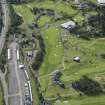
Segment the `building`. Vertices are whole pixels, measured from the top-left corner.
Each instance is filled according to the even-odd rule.
[[[71,21],[61,24],[61,27],[66,29],[71,30],[75,28],[76,26],[75,22]]]
[[[74,57],[73,60],[77,62],[80,62],[80,57],[76,56],[78,57]]]
[[[80,0],[76,0],[74,1],[76,5],[79,5],[80,4]]]
[[[100,5],[105,5],[105,0],[97,0],[97,4]]]

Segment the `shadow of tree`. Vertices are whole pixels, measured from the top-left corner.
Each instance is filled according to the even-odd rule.
[[[92,96],[101,95],[99,94],[103,93],[103,91],[99,83],[98,82],[91,79],[86,76],[82,76],[84,77],[80,78],[80,80],[76,81],[73,83],[72,82],[72,86],[76,91],[80,91],[84,93],[85,95]]]

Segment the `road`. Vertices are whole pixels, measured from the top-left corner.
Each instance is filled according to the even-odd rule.
[[[3,13],[4,14],[3,17],[3,22],[4,26],[2,28],[0,38],[0,56],[5,42],[6,35],[8,31],[9,23],[9,10],[8,6],[6,2],[6,0],[1,0],[1,4]],[[5,2],[5,3],[4,4],[4,2]]]
[[[26,79],[24,72],[25,71],[20,70],[19,67],[19,61],[18,63],[17,58],[16,49],[18,48],[18,44],[15,42],[14,42],[9,46],[12,51],[12,58],[9,62],[8,60],[8,67],[9,71],[8,78],[8,88],[7,85],[6,81],[5,76],[4,74],[0,72],[0,76],[2,84],[4,89],[4,93],[5,103],[7,105],[24,105],[24,103],[26,99],[25,94],[26,94],[25,90],[26,91],[24,87],[24,84],[27,82]],[[1,4],[4,16],[3,14],[3,22],[4,26],[2,28],[0,35],[0,56],[2,52],[2,50],[3,48],[5,43],[6,35],[7,34],[10,23],[9,15],[9,11],[8,4],[7,5],[6,0],[0,0],[1,2]]]
[[[17,60],[17,54],[16,52],[18,48],[18,44],[15,42],[14,42],[8,47],[11,49],[12,53],[12,59],[9,61],[8,62],[9,75],[8,76],[8,85],[9,83],[8,88],[8,96],[10,105],[23,105],[24,103],[25,93],[24,89],[24,85],[26,82],[26,80],[25,75],[23,70],[19,69],[19,62]]]
[[[1,0],[1,4],[3,13],[4,14],[3,17],[3,22],[4,26],[2,28],[0,35],[0,56],[2,51],[2,50],[4,46],[6,35],[8,30],[9,24],[9,12],[8,5],[6,4],[6,0]],[[4,94],[5,104],[8,105],[8,97],[7,99],[8,95],[7,97],[8,93],[7,84],[5,78],[6,72],[4,75],[1,71],[0,74],[0,78],[3,86],[4,92]],[[5,3],[5,4],[3,3],[4,1]]]

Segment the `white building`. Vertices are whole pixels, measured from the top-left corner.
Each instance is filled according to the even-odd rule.
[[[105,5],[105,0],[97,0],[97,4],[100,5]]]
[[[80,62],[80,57],[76,56],[78,57],[74,57],[73,60],[77,62]]]
[[[75,22],[71,21],[61,24],[61,28],[62,27],[66,29],[74,29],[76,26]]]
[[[80,4],[80,0],[74,0],[75,4],[78,4],[76,5]]]

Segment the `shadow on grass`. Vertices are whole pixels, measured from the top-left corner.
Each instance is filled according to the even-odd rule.
[[[99,83],[98,82],[91,79],[86,76],[83,76],[81,79],[72,83],[72,87],[77,91],[81,91],[83,93],[88,96],[96,96],[100,95],[104,93]]]

